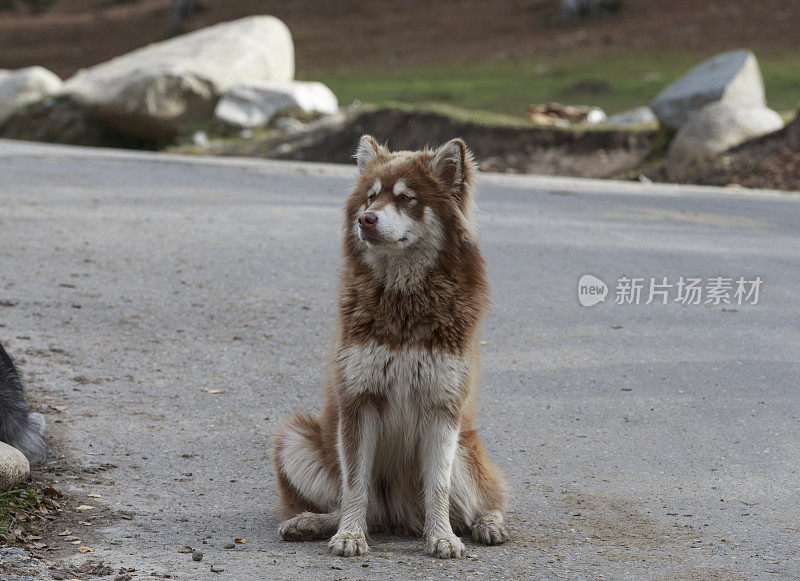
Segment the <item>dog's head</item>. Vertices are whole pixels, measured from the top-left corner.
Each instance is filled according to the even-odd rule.
[[[347,202],[345,232],[350,246],[366,257],[393,256],[436,257],[445,245],[472,240],[475,233],[471,187],[475,166],[472,156],[462,139],[454,139],[434,150],[390,152],[385,146],[379,145],[370,135],[364,135],[355,154],[360,174],[358,180]]]

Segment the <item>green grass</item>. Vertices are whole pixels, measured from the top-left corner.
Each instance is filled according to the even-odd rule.
[[[411,111],[418,114],[431,113],[438,114],[448,118],[453,122],[473,123],[494,128],[501,127],[520,127],[529,129],[533,126],[526,117],[515,117],[507,114],[479,109],[470,109],[446,103],[424,102],[418,104],[396,101],[389,101],[381,103],[367,103],[359,109],[365,112],[387,110]],[[591,131],[595,132],[614,131],[616,128],[603,124],[576,123],[567,127],[552,126],[546,129],[555,132]],[[625,130],[652,130],[653,126],[649,124],[634,125],[627,126]]]
[[[499,126],[514,127],[530,127],[530,123],[526,119],[488,110],[468,109],[453,104],[438,102],[427,102],[413,103],[391,100],[378,103],[367,103],[362,110],[369,111],[384,109],[393,109],[403,111],[413,111],[423,113],[433,113],[445,116],[456,122],[472,122],[495,127]]]
[[[11,530],[16,524],[20,524],[25,528],[29,528],[28,520],[39,513],[43,498],[33,488],[14,488],[0,493],[0,540],[9,540],[9,534]]]
[[[648,103],[661,89],[709,55],[675,54],[624,54],[597,56],[555,55],[509,59],[492,62],[477,62],[464,65],[436,66],[390,71],[340,73],[313,76],[330,86],[344,105],[357,100],[368,103],[446,104],[457,108],[489,112],[519,119],[523,117],[527,106],[532,103],[558,102],[599,106],[610,114]],[[757,54],[764,78],[769,106],[781,112],[793,112],[800,103],[800,51],[794,54]]]

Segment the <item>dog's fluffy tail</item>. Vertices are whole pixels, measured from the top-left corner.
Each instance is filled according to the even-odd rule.
[[[29,413],[24,394],[24,389],[19,375],[10,358],[0,344],[0,440],[7,443],[21,451],[27,458],[32,465],[43,461],[47,457],[48,447],[42,435],[45,428],[45,419],[40,413]]]

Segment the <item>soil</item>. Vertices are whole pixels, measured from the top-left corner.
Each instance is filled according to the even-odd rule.
[[[156,142],[141,140],[120,135],[111,128],[90,116],[82,107],[66,97],[55,97],[36,102],[15,112],[6,120],[0,124],[0,137],[14,139],[89,146],[96,146],[141,149],[155,149],[160,145]]]
[[[455,137],[463,138],[475,154],[483,171],[602,178],[616,177],[638,167],[649,153],[657,130],[616,130],[566,129],[547,127],[490,126],[470,121],[462,121],[437,112],[411,109],[380,108],[348,111],[336,122],[322,122],[319,129],[288,138],[272,134],[259,138],[212,140],[200,153],[216,155],[232,155],[340,163],[352,163],[352,155],[362,134],[368,133],[394,150],[414,150],[443,143]],[[191,146],[175,148],[182,152],[198,151]]]
[[[360,0],[289,2],[282,0],[203,0],[201,12],[183,23],[186,31],[253,14],[272,14],[284,20],[293,32],[299,76],[311,76],[320,72],[383,70],[429,64],[443,65],[540,53],[557,54],[576,49],[595,55],[625,51],[693,51],[699,55],[744,46],[757,50],[786,50],[798,48],[797,24],[800,19],[800,3],[796,0],[712,0],[704,2],[674,0],[667,4],[658,0],[626,1],[615,16],[567,25],[559,22],[559,3],[555,0],[441,0],[433,3],[420,0]],[[57,0],[51,9],[41,14],[0,12],[0,69],[40,64],[65,77],[78,70],[166,37],[169,0]]]
[[[786,190],[800,190],[800,111],[797,116],[781,131],[741,145],[722,155],[702,168],[689,177],[690,182],[711,185],[737,185],[754,188],[768,188]]]

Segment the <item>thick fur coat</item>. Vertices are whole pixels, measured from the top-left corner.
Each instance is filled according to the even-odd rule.
[[[368,551],[366,532],[387,530],[424,536],[426,553],[441,558],[462,557],[465,547],[455,533],[469,533],[481,544],[499,544],[507,539],[503,511],[507,494],[505,482],[487,457],[474,428],[478,360],[477,331],[487,304],[487,284],[473,219],[474,161],[464,142],[456,138],[436,150],[391,152],[369,136],[363,136],[356,154],[360,174],[346,202],[343,235],[344,266],[340,280],[337,334],[321,416],[300,414],[287,423],[276,438],[274,456],[283,509],[292,517],[280,526],[280,535],[289,541],[331,537],[329,548],[334,555],[362,555]]]
[[[0,344],[0,440],[16,448],[25,454],[31,464],[39,463],[45,459],[48,451],[47,445],[41,435],[45,426],[44,418],[39,413],[29,413],[25,397],[22,381],[10,357]]]

